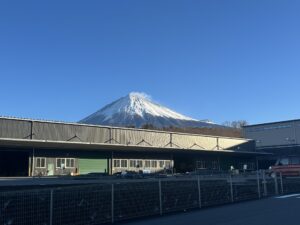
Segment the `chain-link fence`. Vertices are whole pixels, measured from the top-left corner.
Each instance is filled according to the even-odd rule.
[[[279,174],[271,177],[263,171],[252,173],[246,173],[238,175],[231,174],[226,176],[191,176],[175,178],[131,180],[114,180],[99,184],[54,188],[47,188],[35,190],[25,190],[0,192],[0,224],[7,225],[26,225],[30,224],[39,225],[92,225],[117,222],[133,218],[157,215],[161,215],[172,212],[176,212],[243,201],[259,199],[265,197],[300,192],[300,177],[284,177]]]

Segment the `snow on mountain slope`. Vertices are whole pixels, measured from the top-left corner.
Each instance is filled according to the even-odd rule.
[[[115,113],[122,113],[122,112],[132,116],[137,115],[141,117],[145,117],[145,114],[150,114],[154,116],[185,120],[194,120],[194,119],[187,117],[169,109],[165,107],[152,102],[150,98],[144,94],[140,93],[133,92],[128,95],[120,99],[107,107],[103,108],[95,114],[100,114],[105,115],[107,119],[111,118]]]
[[[80,121],[80,123],[97,124],[105,125],[126,126],[131,126],[140,127],[145,124],[151,124],[157,127],[177,126],[178,127],[208,127],[219,126],[210,122],[206,122],[197,120],[183,115],[176,112],[168,108],[153,102],[149,96],[143,93],[132,92],[126,96],[119,99],[115,101],[96,112]]]

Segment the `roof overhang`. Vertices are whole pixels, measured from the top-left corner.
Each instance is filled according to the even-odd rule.
[[[221,153],[249,155],[269,155],[272,153],[260,152],[238,151],[232,150],[200,149],[189,149],[169,147],[168,146],[164,147],[147,146],[135,145],[128,145],[105,143],[100,143],[78,142],[59,141],[45,140],[18,139],[6,138],[0,138],[0,147],[17,147],[30,148],[53,149],[58,149],[65,150],[63,149],[69,150],[68,149],[84,151],[90,150],[95,151],[136,151],[159,152],[180,152],[203,153]]]

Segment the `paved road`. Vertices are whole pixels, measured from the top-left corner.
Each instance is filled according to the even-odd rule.
[[[193,211],[185,213],[175,214],[135,221],[126,223],[126,225],[277,225],[300,224],[299,214],[300,204],[300,194],[297,196],[293,196],[281,198],[272,198],[241,203]]]

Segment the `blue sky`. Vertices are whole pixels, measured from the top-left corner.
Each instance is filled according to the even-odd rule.
[[[199,119],[210,119],[219,123],[229,120],[245,119],[251,123],[255,123],[300,118],[300,90],[300,2],[291,0],[225,0],[181,0],[91,1],[55,1],[5,0],[0,2],[0,115],[72,121],[77,121],[114,100],[132,91],[140,91],[151,95],[153,99],[181,113]]]

